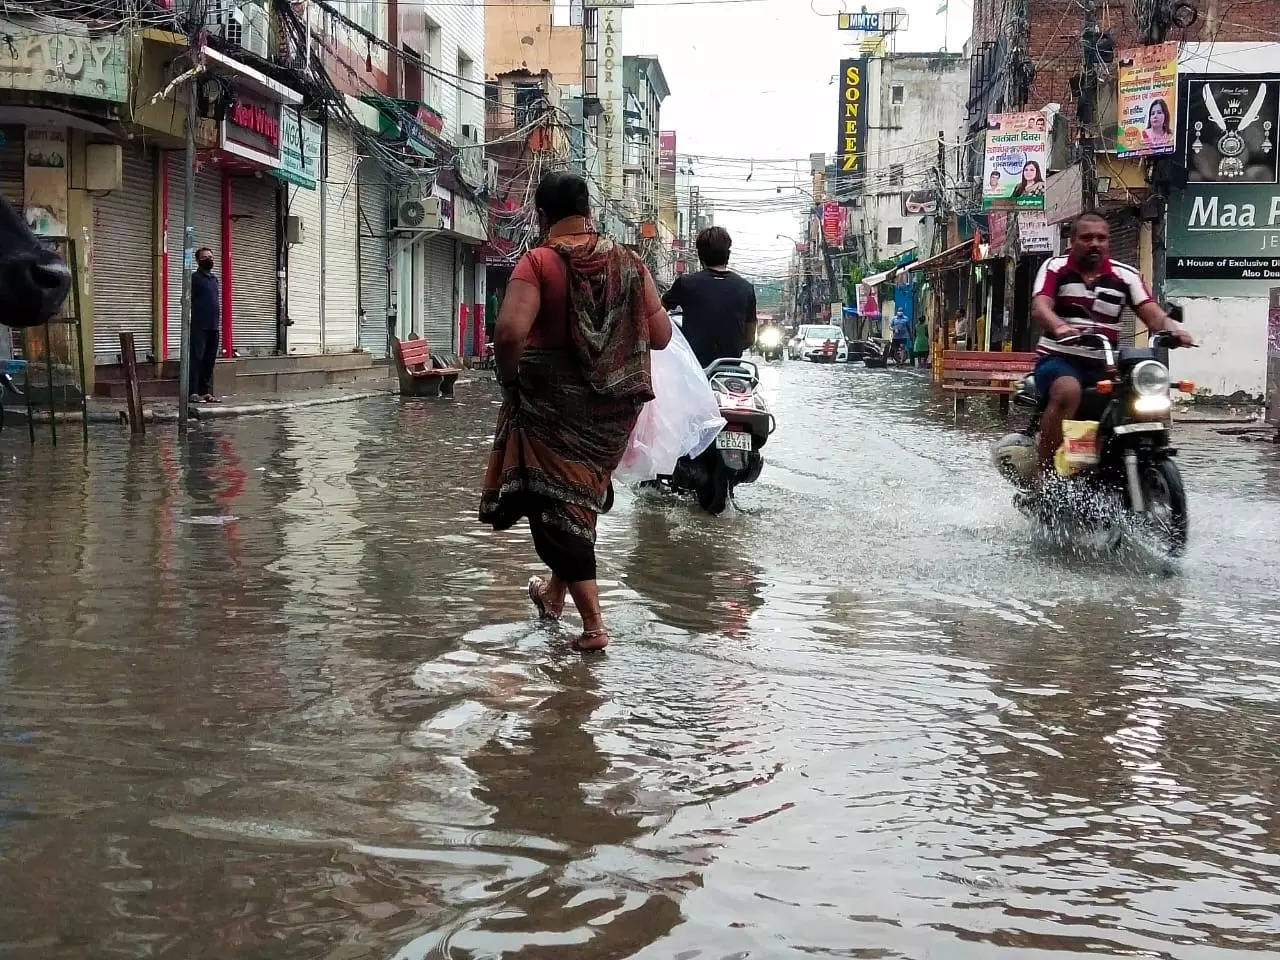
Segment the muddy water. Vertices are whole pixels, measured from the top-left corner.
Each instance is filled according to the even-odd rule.
[[[569,633],[532,624],[519,587],[537,566],[525,532],[495,535],[474,524],[475,485],[495,407],[483,385],[460,389],[456,405],[380,401],[198,426],[182,446],[168,432],[139,441],[99,431],[89,449],[29,447],[17,430],[0,435],[0,952],[4,957],[523,958],[1016,957],[1091,955],[1203,958],[1280,950],[1280,459],[1273,448],[1188,429],[1179,440],[1194,513],[1191,551],[1179,569],[1067,551],[1033,534],[985,461],[992,428],[978,413],[956,425],[913,374],[790,364],[770,376],[781,424],[762,483],[740,495],[741,512],[714,520],[663,496],[625,494],[601,528],[603,593],[616,638],[607,655],[585,660],[568,649]]]

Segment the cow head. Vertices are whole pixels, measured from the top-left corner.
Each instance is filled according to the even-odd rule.
[[[22,219],[4,199],[0,196],[0,323],[13,327],[27,327],[42,323],[59,310],[69,290],[71,276],[68,268],[57,255],[39,242]]]

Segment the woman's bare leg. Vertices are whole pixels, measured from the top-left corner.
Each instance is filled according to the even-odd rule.
[[[543,596],[546,603],[550,606],[558,610],[563,608],[568,584],[554,573],[547,582],[547,586]]]
[[[604,648],[610,642],[605,628],[599,601],[597,580],[588,580],[568,584],[568,590],[583,621],[584,634],[575,644],[576,648],[582,650],[595,650]]]

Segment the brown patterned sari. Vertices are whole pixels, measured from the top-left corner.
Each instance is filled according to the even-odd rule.
[[[597,515],[611,506],[611,475],[622,457],[642,405],[652,398],[644,271],[631,253],[608,238],[594,237],[584,244],[551,243],[567,271],[567,346],[561,349],[527,348],[520,361],[518,383],[501,408],[480,504],[480,520],[502,531],[528,515],[540,554],[556,574],[571,580],[594,579],[594,544]],[[590,553],[590,562],[557,562],[547,555],[547,533],[570,553]]]

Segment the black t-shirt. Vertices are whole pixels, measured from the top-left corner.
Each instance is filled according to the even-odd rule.
[[[670,310],[680,307],[683,311],[682,333],[692,348],[700,364],[705,367],[720,358],[741,356],[743,350],[749,345],[748,328],[756,323],[756,299],[753,285],[735,273],[704,270],[679,277],[662,299],[665,307]]]

